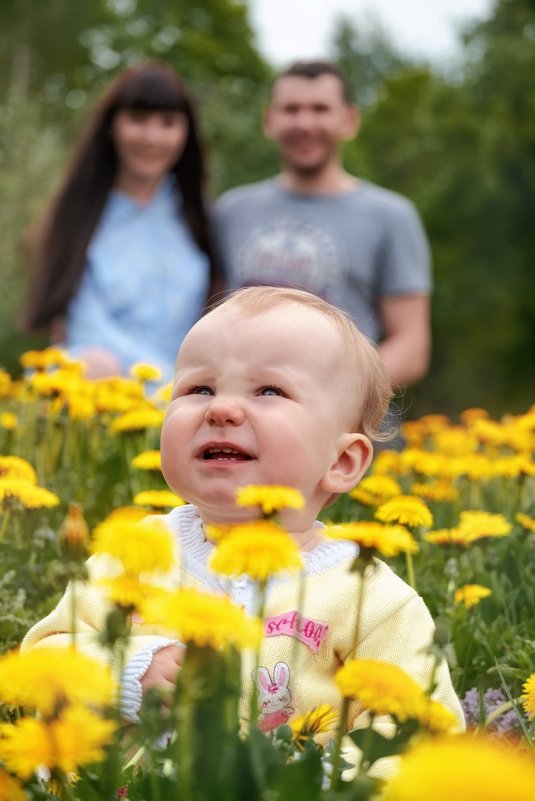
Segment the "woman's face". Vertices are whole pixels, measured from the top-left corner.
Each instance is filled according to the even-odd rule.
[[[182,112],[165,110],[153,111],[132,108],[119,110],[114,117],[112,125],[112,133],[118,160],[118,178],[139,182],[153,183],[159,181],[180,159],[187,141],[189,131],[187,118]]]

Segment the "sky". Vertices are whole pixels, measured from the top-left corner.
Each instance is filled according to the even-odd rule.
[[[403,51],[443,62],[455,57],[457,42],[456,26],[461,22],[489,16],[494,0],[249,0],[250,18],[255,33],[258,48],[269,62],[276,67],[284,66],[295,59],[329,58],[329,46],[337,17],[344,14],[354,21],[365,19],[371,14],[378,19],[395,44]]]

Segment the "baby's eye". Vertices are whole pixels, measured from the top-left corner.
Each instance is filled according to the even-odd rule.
[[[203,386],[198,386],[194,387],[190,390],[189,394],[205,395],[214,395],[213,391],[210,387],[202,385]]]
[[[283,397],[284,395],[283,391],[277,387],[271,386],[266,386],[259,391],[259,395],[264,396],[278,396]]]

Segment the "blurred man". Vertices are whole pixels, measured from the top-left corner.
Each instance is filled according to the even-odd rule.
[[[347,311],[363,332],[376,342],[395,387],[418,381],[428,370],[431,346],[430,315],[431,272],[429,246],[419,217],[412,203],[400,195],[348,174],[340,163],[340,144],[355,137],[359,124],[358,108],[352,103],[343,73],[329,62],[298,62],[276,77],[264,122],[265,134],[276,143],[282,162],[282,173],[271,179],[227,191],[216,203],[216,223],[219,252],[233,288],[251,285],[280,285],[301,288],[315,293]]]

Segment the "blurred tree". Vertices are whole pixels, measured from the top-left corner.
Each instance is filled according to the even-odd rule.
[[[535,278],[529,262],[534,249],[534,228],[530,221],[535,193],[535,90],[531,76],[535,73],[535,21],[533,0],[499,0],[490,19],[466,30],[463,62],[454,73],[443,75],[432,68],[379,59],[387,68],[368,71],[376,100],[365,109],[361,134],[346,150],[346,164],[350,170],[409,196],[421,210],[431,240],[435,269],[435,290],[433,302],[434,353],[430,374],[405,401],[413,415],[432,410],[453,414],[470,405],[483,405],[496,414],[529,408],[533,398],[533,353],[535,349]],[[351,53],[342,48],[339,55],[351,64]],[[366,52],[360,51],[352,63],[359,64]],[[360,41],[346,33],[344,43]]]
[[[18,330],[18,316],[29,276],[25,252],[26,244],[24,234],[28,226],[42,211],[44,201],[54,189],[64,164],[65,146],[58,128],[44,122],[41,106],[30,100],[20,97],[12,98],[9,104],[0,105],[0,169],[2,178],[0,184],[0,284],[2,288],[0,295],[0,366],[16,374],[19,368],[18,357],[28,347],[40,347],[46,344],[43,337],[24,337]]]
[[[84,93],[105,82],[117,71],[144,58],[163,58],[175,66],[188,82],[195,82],[201,77],[233,76],[257,83],[266,77],[267,66],[255,49],[253,32],[249,24],[246,3],[234,0],[87,0],[77,5],[75,14],[70,0],[50,0],[46,3],[37,3],[33,0],[2,0],[0,7],[0,85],[3,95],[14,89],[23,93],[38,94],[44,103],[61,106],[65,102],[74,108],[82,106],[85,101]]]
[[[331,49],[333,57],[344,71],[352,90],[355,100],[362,109],[371,105],[376,101],[385,79],[412,64],[413,60],[401,53],[394,45],[378,18],[372,15],[363,16],[356,24],[346,15],[341,15],[335,25]]]
[[[69,91],[83,83],[81,69],[87,60],[87,52],[79,37],[81,31],[93,24],[106,13],[106,7],[102,0],[89,0],[77,5],[75,14],[71,4],[63,0],[52,0],[42,3],[31,0],[3,0],[0,4],[0,96],[8,96],[13,92],[25,96],[29,94],[34,95],[42,91],[51,78],[48,100],[62,100]]]

